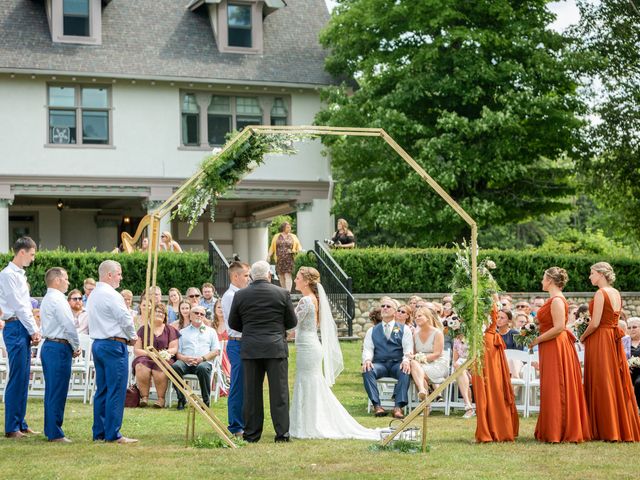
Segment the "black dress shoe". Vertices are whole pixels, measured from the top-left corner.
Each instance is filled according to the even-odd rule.
[[[275,437],[274,441],[275,443],[288,442],[290,441],[290,438],[287,436],[285,436],[280,437]]]
[[[186,401],[179,398],[177,406],[177,410],[184,410],[186,405]]]

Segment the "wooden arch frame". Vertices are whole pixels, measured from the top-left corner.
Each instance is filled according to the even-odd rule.
[[[303,135],[318,136],[327,135],[365,137],[380,137],[463,219],[467,222],[471,229],[471,262],[473,302],[473,323],[477,324],[478,312],[477,242],[477,224],[462,208],[416,161],[381,128],[359,128],[316,126],[248,126],[235,138],[228,142],[218,154],[222,154],[233,145],[244,143],[253,135],[281,134],[295,136]],[[149,228],[149,243],[145,290],[151,302],[147,309],[152,312],[155,306],[154,295],[149,295],[150,289],[156,287],[160,220],[171,212],[181,201],[187,188],[197,181],[204,172],[201,168],[191,177],[168,199],[156,210],[143,218],[133,238],[124,232],[122,240],[126,250],[138,240],[145,229]],[[187,446],[194,435],[196,412],[200,413],[211,425],[216,433],[232,448],[236,447],[226,427],[180,377],[176,375],[168,362],[158,355],[158,351],[153,347],[150,336],[150,321],[147,320],[144,330],[143,346],[148,352],[150,357],[183,393],[189,404],[186,434]],[[399,427],[381,441],[383,446],[391,442],[395,436],[410,426],[411,422],[424,411],[422,426],[422,451],[426,452],[426,437],[428,410],[428,405],[473,364],[476,358],[472,354],[469,359],[456,370],[407,416]]]

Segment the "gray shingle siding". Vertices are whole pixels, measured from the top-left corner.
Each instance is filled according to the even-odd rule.
[[[187,0],[113,0],[102,9],[102,45],[95,46],[52,43],[47,19],[44,0],[1,0],[0,5],[0,68],[7,70],[39,71],[106,76],[153,78],[181,78],[214,82],[235,81],[277,84],[327,85],[335,82],[324,69],[325,52],[319,44],[317,37],[329,18],[324,0],[287,0],[288,5],[264,18],[264,51],[262,55],[219,53],[205,7],[193,12],[186,8]]]

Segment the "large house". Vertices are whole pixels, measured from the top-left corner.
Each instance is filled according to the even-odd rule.
[[[224,143],[227,132],[249,125],[309,125],[320,108],[319,90],[333,81],[323,68],[325,53],[317,38],[329,15],[324,0],[60,0],[1,0],[0,11],[0,251],[7,251],[15,238],[29,233],[42,248],[111,250],[118,245],[121,231],[134,232],[139,220],[166,200],[184,180],[193,174],[204,156]],[[271,156],[218,203],[213,224],[206,213],[189,237],[186,223],[165,218],[163,226],[187,250],[203,250],[212,237],[228,257],[233,253],[252,262],[267,256],[267,225],[275,215],[297,212],[297,233],[305,248],[311,248],[314,239],[325,238],[331,230],[330,208],[332,187],[329,157],[321,155],[322,145],[316,140],[298,144],[297,156]]]

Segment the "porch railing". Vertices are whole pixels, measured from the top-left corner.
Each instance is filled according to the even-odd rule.
[[[212,270],[212,282],[215,286],[218,295],[221,296],[226,292],[230,284],[228,270],[229,263],[215,242],[210,239],[209,242],[209,264]]]
[[[349,338],[353,335],[353,320],[355,316],[355,302],[352,292],[352,279],[345,273],[332,256],[328,248],[321,242],[316,239],[313,253],[317,259],[319,272],[321,276],[321,282],[324,288],[337,320],[346,322],[347,330]]]

